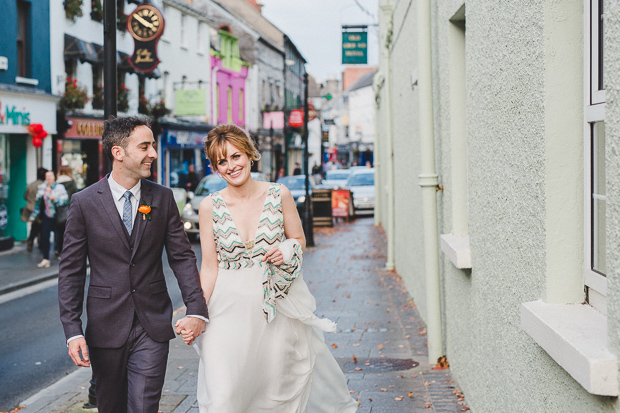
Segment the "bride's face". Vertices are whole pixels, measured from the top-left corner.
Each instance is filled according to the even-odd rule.
[[[225,152],[227,157],[221,154],[216,168],[223,178],[227,181],[229,185],[236,186],[243,185],[249,179],[251,179],[251,170],[250,160],[247,154],[235,147],[230,142],[226,142]]]

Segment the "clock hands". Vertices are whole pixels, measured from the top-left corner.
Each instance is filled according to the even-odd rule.
[[[153,30],[157,30],[157,28],[151,23],[141,17],[137,14],[133,14],[135,15],[133,17],[140,22],[145,26],[150,28]]]

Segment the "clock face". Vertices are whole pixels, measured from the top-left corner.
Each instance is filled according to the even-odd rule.
[[[161,13],[154,7],[150,5],[139,6],[129,17],[128,22],[128,27],[131,35],[138,40],[145,41],[151,40],[159,35],[163,32],[164,22]]]

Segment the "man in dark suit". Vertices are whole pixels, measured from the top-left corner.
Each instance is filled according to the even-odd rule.
[[[157,157],[148,120],[139,116],[106,120],[102,139],[104,152],[112,161],[113,172],[103,179],[73,196],[68,216],[58,280],[60,315],[68,343],[69,355],[77,366],[92,367],[96,387],[97,405],[100,413],[139,412],[157,412],[163,386],[170,340],[175,337],[171,321],[173,311],[162,268],[162,253],[165,246],[169,263],[176,277],[187,309],[186,314],[175,326],[177,334],[187,329],[197,335],[202,333],[208,316],[206,304],[200,284],[195,255],[184,231],[172,190],[148,181],[152,163]],[[87,297],[87,327],[84,335],[81,320],[88,258],[90,265],[90,280]]]

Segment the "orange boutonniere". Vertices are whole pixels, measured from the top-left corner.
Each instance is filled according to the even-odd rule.
[[[143,220],[144,220],[148,219],[150,222],[151,218],[151,212],[154,207],[155,209],[155,206],[151,205],[147,205],[145,201],[143,199],[142,204],[138,209],[138,213],[139,212],[143,214]]]

